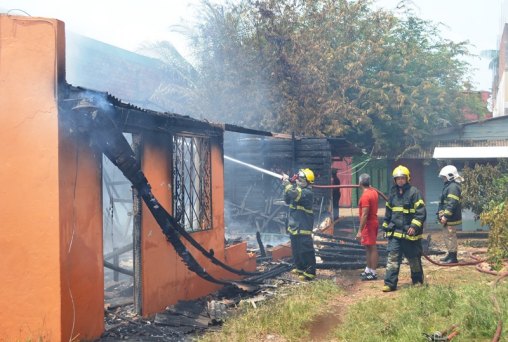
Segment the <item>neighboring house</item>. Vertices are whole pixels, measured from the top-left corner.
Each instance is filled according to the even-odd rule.
[[[485,109],[485,113],[484,115],[474,112],[469,108],[464,108],[463,111],[463,117],[465,120],[465,122],[468,122],[490,118],[492,117],[492,112],[487,111],[487,109]],[[487,91],[470,91],[469,94],[478,96],[478,97],[483,104],[487,107],[491,96],[491,93]]]
[[[427,143],[427,148],[417,154],[409,156],[421,166],[418,170],[423,170],[423,177],[422,182],[424,195],[426,200],[428,211],[427,227],[439,227],[434,218],[442,188],[442,182],[438,176],[439,171],[444,165],[451,164],[455,165],[459,171],[466,166],[473,167],[477,163],[495,163],[502,158],[508,158],[508,115],[489,119],[465,123],[455,127],[438,131]],[[463,230],[485,229],[487,227],[481,227],[478,222],[474,221],[474,216],[469,210],[465,210],[463,217]]]
[[[492,97],[493,117],[495,117],[507,115],[508,111],[508,71],[507,69],[508,65],[507,57],[508,47],[508,23],[505,23],[503,29],[498,51],[497,64],[497,68],[495,71],[492,90]]]
[[[372,185],[382,191],[387,193],[393,184],[391,172],[398,165],[405,165],[411,170],[411,183],[419,188],[426,202],[428,216],[426,224],[427,229],[439,229],[440,227],[436,219],[436,214],[443,184],[438,175],[441,167],[448,163],[454,163],[459,170],[466,164],[473,166],[476,161],[484,162],[488,155],[484,149],[481,155],[470,154],[461,156],[459,154],[449,155],[445,158],[437,157],[434,153],[434,148],[449,147],[487,147],[491,149],[504,149],[508,144],[506,120],[486,119],[466,108],[462,111],[466,122],[454,127],[441,130],[422,144],[422,151],[408,153],[402,158],[395,160],[388,155],[381,158],[375,158],[367,156],[358,156],[353,158],[351,165],[359,165],[363,169],[357,173],[365,172],[372,175]],[[480,229],[479,223],[474,221],[473,213],[465,210],[463,230]],[[490,94],[484,91],[476,92],[486,106]],[[352,202],[355,207],[359,195],[358,191],[352,190]],[[494,161],[498,158],[503,157],[503,153],[489,160]],[[485,117],[490,118],[490,112]],[[370,160],[364,165],[366,160]]]
[[[500,159],[504,159],[508,158],[508,116],[504,115],[485,120],[472,122],[461,125],[453,130],[449,130],[435,135],[434,139],[437,143],[433,153],[433,158],[439,160],[441,164],[450,163],[455,165],[459,170],[466,165],[473,167],[477,163],[496,163]],[[467,229],[470,226],[479,229],[479,222],[473,222],[473,214],[469,211],[464,211],[463,219],[465,222],[463,226]]]

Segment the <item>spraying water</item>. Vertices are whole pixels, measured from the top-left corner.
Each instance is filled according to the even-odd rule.
[[[224,154],[224,158],[231,161],[242,165],[253,169],[271,176],[280,179],[282,179],[282,174],[280,174],[261,168],[238,160],[225,155]]]

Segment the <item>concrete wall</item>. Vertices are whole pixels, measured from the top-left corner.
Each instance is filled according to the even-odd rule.
[[[2,180],[0,214],[2,221],[0,272],[2,279],[0,295],[0,340],[67,340],[76,336],[83,339],[98,337],[103,329],[103,294],[102,283],[87,279],[87,275],[102,273],[101,242],[96,242],[97,231],[91,231],[101,226],[100,189],[97,176],[98,161],[90,151],[66,135],[68,130],[59,123],[57,101],[58,86],[64,79],[64,24],[56,20],[0,15],[0,147],[2,164],[0,175]]]

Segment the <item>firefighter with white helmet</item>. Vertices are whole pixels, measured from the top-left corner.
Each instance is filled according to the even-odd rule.
[[[314,224],[313,203],[313,193],[311,185],[314,183],[315,177],[313,171],[308,168],[298,170],[297,176],[290,179],[287,175],[283,175],[284,196],[284,200],[289,206],[287,230],[290,236],[293,257],[295,268],[292,272],[298,274],[301,280],[313,280],[316,276],[316,260],[312,237],[312,233]]]
[[[389,292],[397,289],[398,277],[400,267],[403,257],[407,259],[410,267],[411,277],[413,284],[423,284],[423,270],[421,261],[422,251],[421,238],[422,240],[423,227],[426,217],[426,211],[425,204],[419,190],[408,182],[411,180],[409,168],[399,164],[392,172],[395,185],[391,188],[388,201],[386,203],[386,208],[384,220],[382,226],[388,239],[388,257],[384,282],[383,292]]]
[[[456,167],[453,165],[445,165],[439,173],[439,177],[443,180],[444,184],[438,208],[438,220],[446,230],[447,234],[445,239],[445,243],[447,248],[447,255],[441,261],[445,263],[458,263],[457,254],[457,236],[456,232],[458,227],[462,224],[461,191],[461,183],[463,179],[459,174]]]

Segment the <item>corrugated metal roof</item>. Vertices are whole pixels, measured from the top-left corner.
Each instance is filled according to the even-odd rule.
[[[404,154],[403,158],[412,159],[430,159],[434,158],[434,149],[437,147],[495,147],[499,146],[508,148],[508,140],[452,140],[448,141],[436,141],[418,150],[414,150],[408,153]]]
[[[483,146],[471,147],[455,146],[453,147],[437,147],[434,149],[433,158],[438,159],[489,159],[504,158],[508,158],[508,146]]]
[[[141,108],[129,103],[126,103],[109,93],[97,91],[80,87],[69,86],[66,90],[67,92],[66,96],[62,97],[61,104],[62,108],[70,109],[81,100],[84,99],[95,105],[104,109],[114,109],[115,121],[119,128],[128,130],[143,129],[166,132],[178,131],[183,133],[188,132],[193,134],[216,135],[222,135],[224,131],[224,127],[204,120],[199,120],[188,116],[167,112],[159,112]]]
[[[455,140],[451,141],[439,141],[436,145],[436,147],[480,147],[503,146],[508,146],[508,140]]]
[[[479,120],[468,122],[461,124],[463,126],[473,125],[482,124],[486,122],[499,121],[501,121],[508,120],[508,115],[500,115],[502,116],[492,117],[487,119]]]

